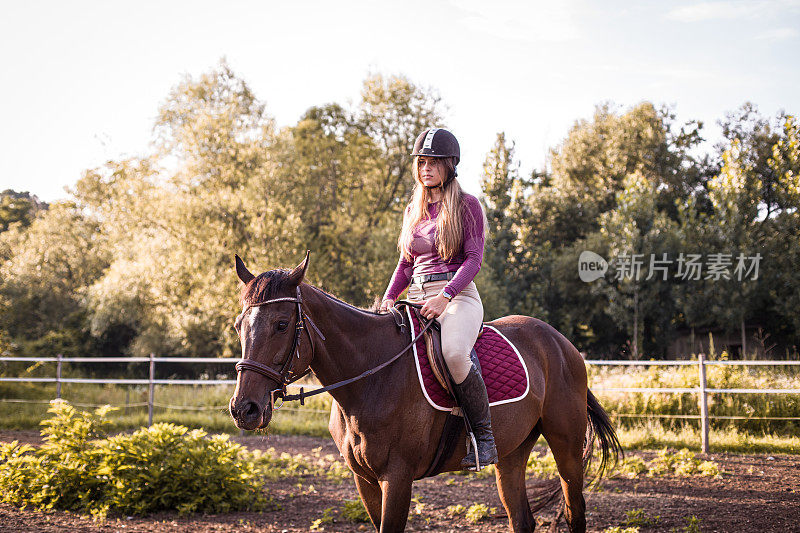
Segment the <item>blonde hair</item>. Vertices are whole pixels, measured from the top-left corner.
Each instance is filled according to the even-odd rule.
[[[445,168],[445,181],[451,180],[442,190],[441,204],[436,224],[436,247],[438,255],[446,261],[450,260],[460,252],[463,246],[465,214],[470,219],[465,222],[472,224],[476,222],[472,218],[472,213],[465,208],[463,200],[463,191],[455,178],[456,174],[453,158],[441,158]],[[412,173],[415,181],[412,198],[406,209],[401,232],[398,241],[398,248],[407,260],[411,260],[411,244],[415,227],[421,222],[431,218],[428,212],[428,203],[432,201],[431,191],[420,181],[418,160],[420,156],[415,156],[412,165]],[[484,215],[484,233],[488,230]]]

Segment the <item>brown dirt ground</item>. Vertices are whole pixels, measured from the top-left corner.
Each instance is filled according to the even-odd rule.
[[[800,458],[793,456],[714,454],[706,458],[717,462],[723,474],[721,479],[665,477],[661,478],[607,479],[600,492],[587,493],[587,519],[589,531],[596,532],[624,523],[626,511],[642,508],[648,517],[659,517],[655,524],[641,527],[640,532],[684,531],[689,517],[696,515],[702,532],[773,531],[800,531]],[[275,509],[258,513],[235,513],[224,515],[198,515],[182,517],[172,512],[145,517],[121,517],[99,522],[67,512],[47,513],[0,504],[0,531],[29,532],[153,532],[167,531],[207,533],[221,531],[251,532],[262,531],[285,533],[306,532],[314,520],[321,517],[326,509],[334,508],[335,522],[325,525],[325,531],[342,532],[372,531],[371,525],[351,523],[338,516],[343,499],[356,498],[353,482],[336,483],[320,478],[289,478],[268,483],[266,488],[276,504]],[[423,506],[409,521],[406,531],[456,532],[469,531],[507,532],[507,523],[496,491],[494,479],[469,479],[464,476],[443,474],[435,478],[416,482],[413,493]],[[338,454],[331,439],[269,435],[236,438],[248,447],[308,454],[315,448],[322,447],[322,453]],[[449,518],[445,509],[450,505],[461,504],[467,507],[476,502],[497,508],[497,515],[475,525],[469,524],[463,517]],[[36,432],[1,431],[0,441],[16,440],[37,444],[40,440]],[[648,461],[653,453],[633,452]],[[533,478],[528,484],[530,492],[537,483]],[[549,517],[544,516],[540,530]],[[562,522],[559,531],[567,531]]]

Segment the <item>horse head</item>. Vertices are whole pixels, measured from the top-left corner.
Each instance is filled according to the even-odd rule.
[[[229,404],[229,410],[237,426],[241,429],[252,430],[266,427],[272,418],[275,398],[283,395],[288,377],[305,371],[311,362],[313,351],[310,334],[305,329],[305,319],[300,288],[308,267],[309,257],[307,252],[305,259],[291,271],[281,269],[268,271],[256,276],[248,270],[239,256],[235,256],[236,272],[242,284],[240,300],[243,310],[236,318],[234,325],[240,340],[243,358],[236,366],[238,371],[236,388]]]

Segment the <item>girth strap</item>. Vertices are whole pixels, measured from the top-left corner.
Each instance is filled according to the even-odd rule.
[[[453,454],[460,440],[464,426],[462,417],[455,415],[451,412],[446,415],[445,423],[437,447],[436,453],[428,468],[417,480],[437,475],[442,472],[446,462]]]

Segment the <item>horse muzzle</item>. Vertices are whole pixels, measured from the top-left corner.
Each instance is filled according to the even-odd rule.
[[[231,415],[237,427],[241,429],[250,431],[267,427],[272,417],[272,406],[270,402],[263,407],[256,402],[251,400],[238,400],[235,397],[230,399],[229,410]]]

